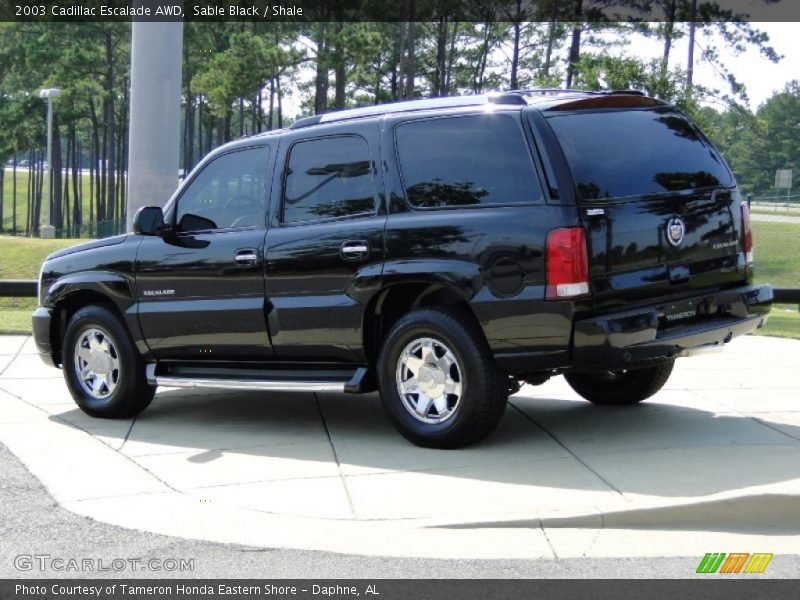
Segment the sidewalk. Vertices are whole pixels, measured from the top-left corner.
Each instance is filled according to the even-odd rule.
[[[800,361],[800,342],[759,336],[734,341],[723,353],[678,361],[673,377],[662,392],[638,407],[601,408],[579,399],[560,377],[514,395],[498,431],[476,447],[448,452],[420,449],[408,443],[390,427],[375,395],[275,394],[160,389],[151,407],[135,420],[107,421],[89,418],[74,407],[58,370],[46,368],[35,355],[29,337],[1,337],[0,342],[0,439],[68,510],[112,524],[169,535],[256,546],[313,549],[374,555],[480,558],[525,558],[587,556],[700,556],[712,550],[800,554],[800,382],[793,376]]]

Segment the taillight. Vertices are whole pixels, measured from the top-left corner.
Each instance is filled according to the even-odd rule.
[[[746,203],[742,203],[741,208],[742,224],[743,242],[746,264],[751,265],[753,264],[754,255],[753,250],[753,243],[750,219],[749,207]]]
[[[588,257],[585,232],[582,226],[552,230],[548,233],[546,243],[546,299],[552,300],[573,298],[589,294]]]

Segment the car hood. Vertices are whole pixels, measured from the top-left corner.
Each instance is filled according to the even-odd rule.
[[[69,247],[55,252],[49,255],[46,260],[50,260],[78,252],[104,247],[120,244],[125,241],[129,234],[123,234],[121,235],[95,240],[74,246]]]

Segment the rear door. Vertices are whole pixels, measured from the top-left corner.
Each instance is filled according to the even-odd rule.
[[[378,146],[377,141],[378,121],[332,125],[289,134],[282,139],[278,157],[276,183],[271,202],[273,213],[266,241],[266,287],[270,302],[269,325],[277,358],[325,362],[359,362],[364,360],[362,330],[365,302],[380,286],[384,249],[383,235],[387,217],[381,199],[382,186],[377,176]]]
[[[621,305],[654,298],[725,286],[745,280],[746,272],[741,235],[741,203],[734,179],[723,159],[692,122],[671,106],[643,108],[548,111],[545,115],[559,142],[571,171],[588,237],[591,285],[596,306]]]

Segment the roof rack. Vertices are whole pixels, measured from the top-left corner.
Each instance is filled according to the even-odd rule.
[[[479,105],[488,104],[526,105],[527,103],[521,94],[513,92],[502,92],[470,96],[457,96],[408,101],[356,108],[321,114],[296,120],[289,128],[298,129],[322,123],[328,123],[369,116],[375,116],[394,113],[424,110],[429,109]]]
[[[569,94],[594,95],[626,94],[639,95],[644,95],[641,91],[629,90],[592,91],[569,89],[545,88],[532,88],[469,96],[457,96],[398,102],[337,111],[298,119],[290,125],[289,129],[299,129],[319,124],[329,123],[364,117],[431,109],[492,104],[517,105],[526,105],[525,96]]]
[[[534,95],[538,94],[545,95],[552,95],[572,93],[594,94],[598,92],[584,90],[563,88],[526,88],[522,89],[517,89],[509,90],[508,93],[524,95]]]
[[[588,90],[557,88],[531,88],[529,89],[519,89],[511,90],[505,93],[511,94],[530,95],[550,95],[567,94],[571,93],[576,94],[599,95],[626,94],[643,96],[646,94],[638,90],[629,89],[613,90]]]

